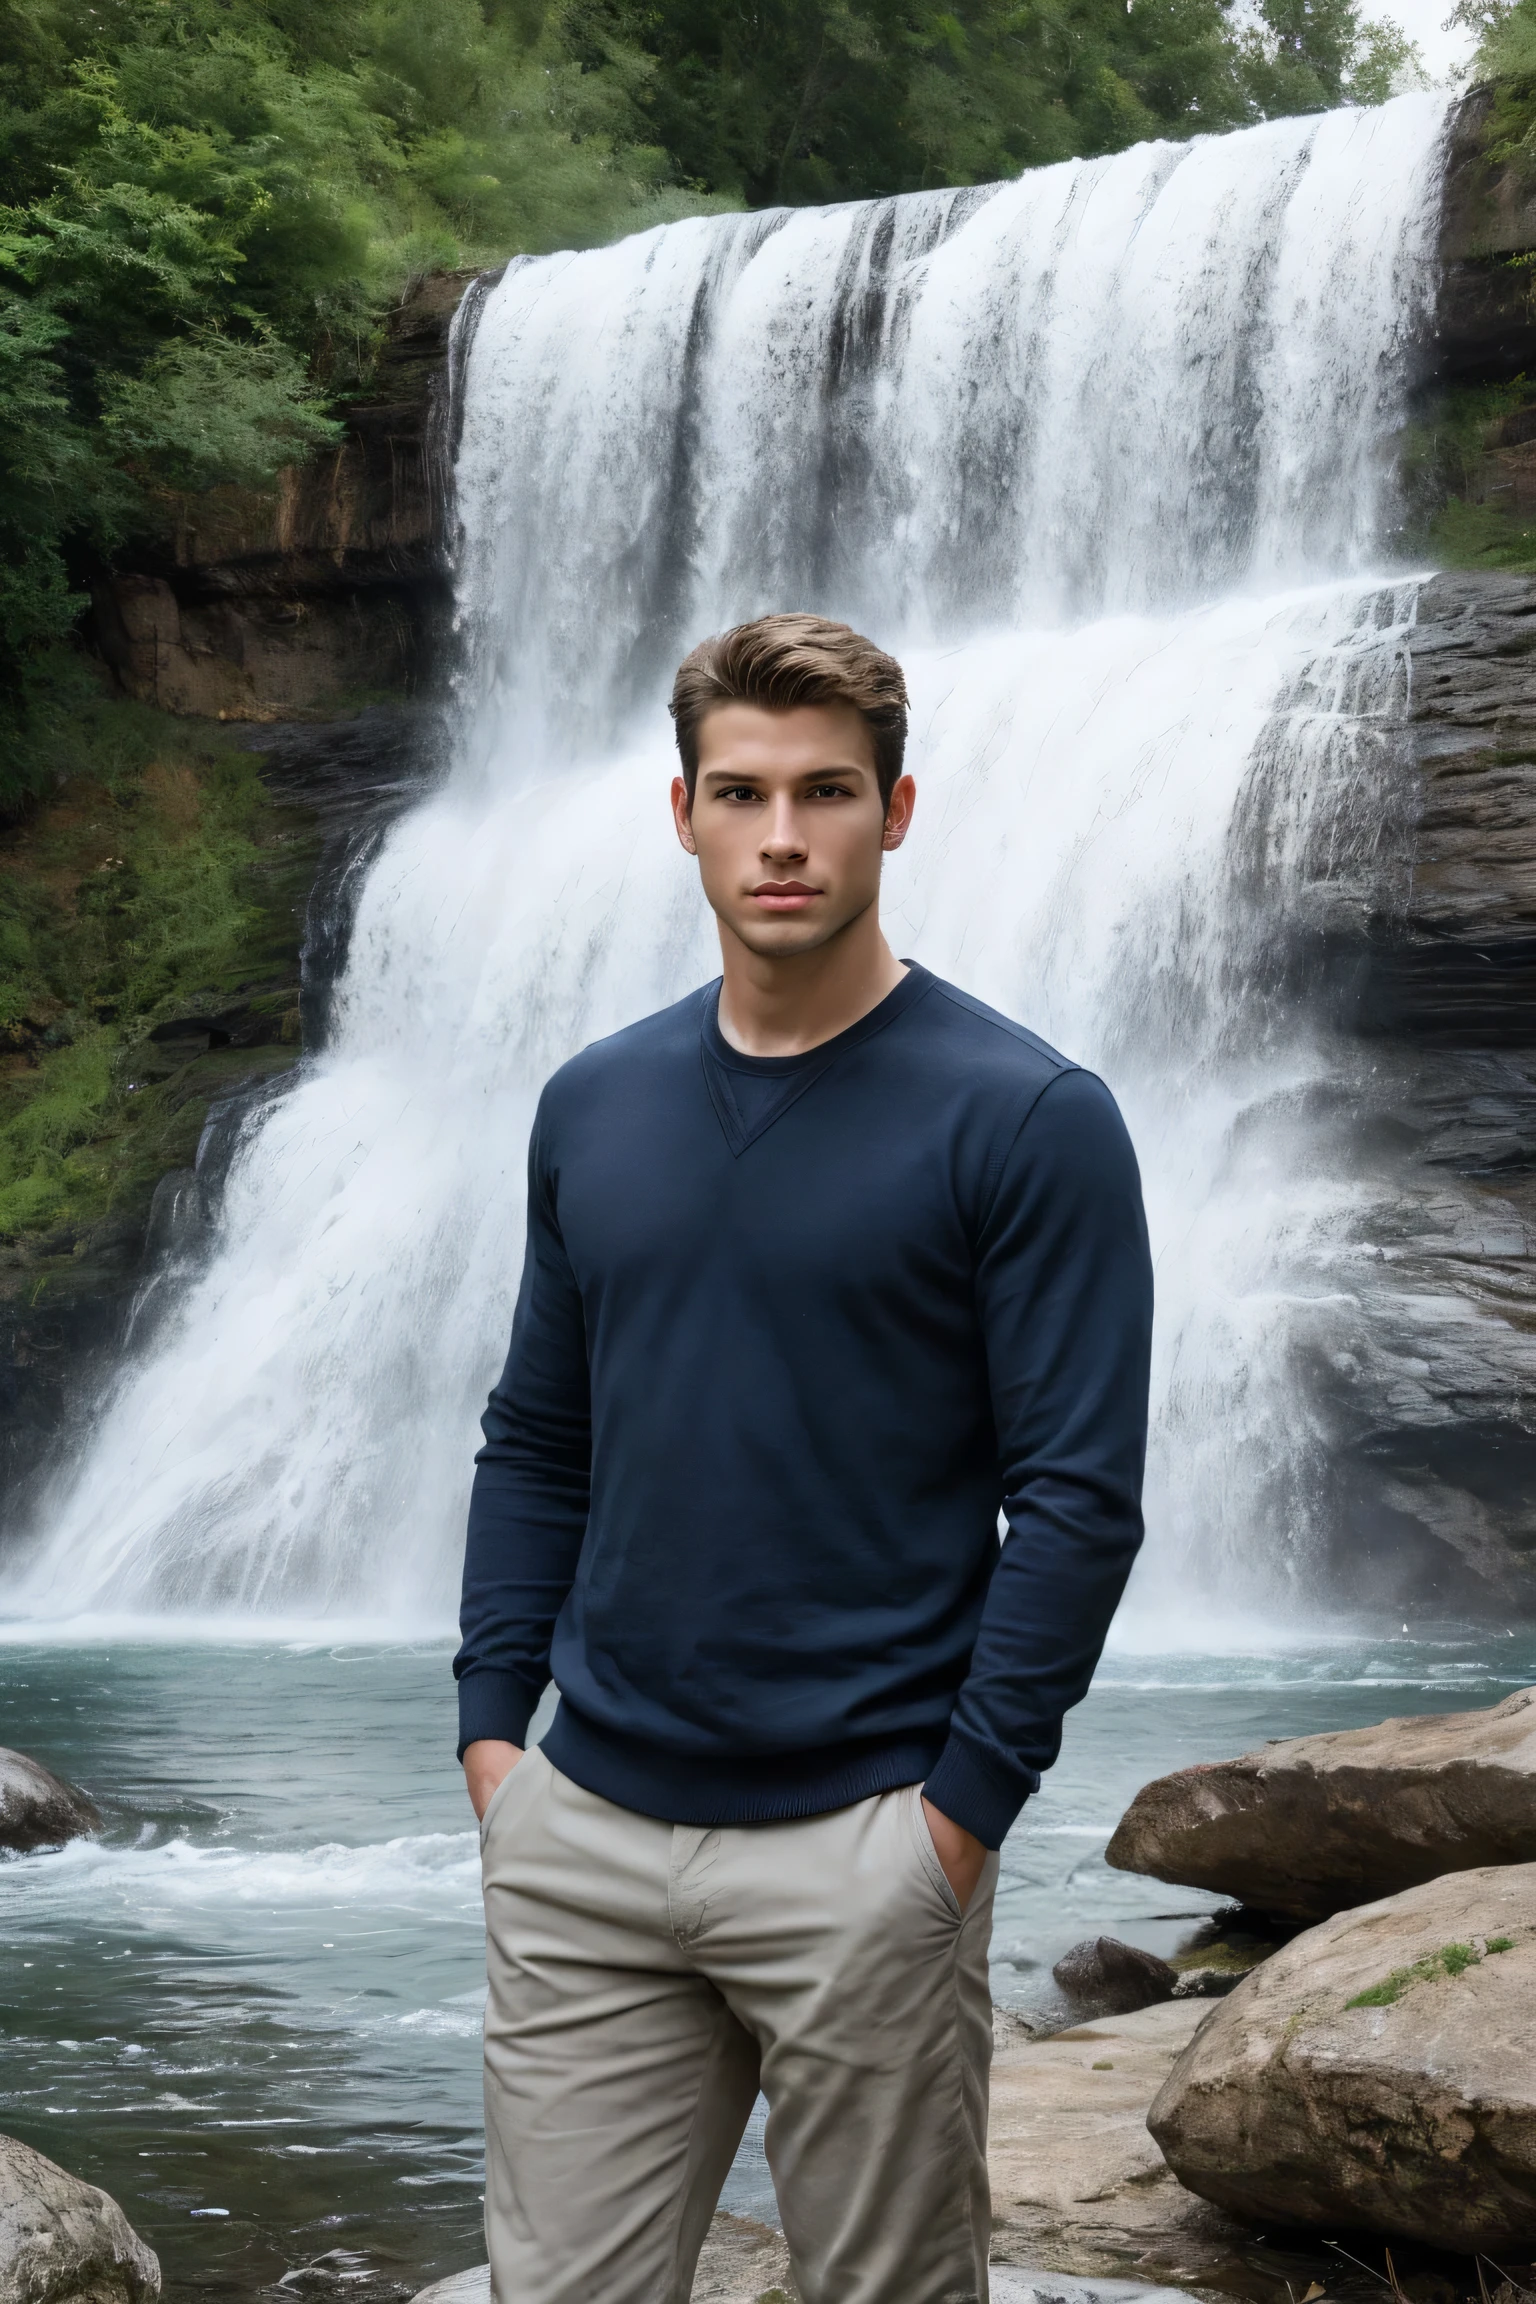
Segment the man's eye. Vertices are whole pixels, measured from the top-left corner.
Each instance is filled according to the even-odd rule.
[[[848,787],[836,782],[829,782],[811,788],[809,797],[848,797]]]
[[[718,797],[727,800],[739,800],[754,801],[759,797],[754,789],[745,785],[723,788]]]

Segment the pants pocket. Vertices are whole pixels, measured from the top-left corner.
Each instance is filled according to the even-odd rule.
[[[485,1849],[492,1826],[507,1802],[511,1787],[517,1779],[525,1777],[537,1755],[537,1747],[526,1751],[501,1780],[494,1791],[479,1824],[479,1839],[481,1850]]]
[[[958,1924],[964,1917],[958,1898],[943,1869],[931,1834],[920,1786],[911,1786],[904,1792],[911,1835],[924,1876],[942,1904],[948,1917]]]

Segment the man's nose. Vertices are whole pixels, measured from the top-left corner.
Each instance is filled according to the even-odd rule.
[[[785,796],[773,802],[762,842],[763,856],[776,860],[786,860],[803,856],[806,851],[806,845],[792,800]]]

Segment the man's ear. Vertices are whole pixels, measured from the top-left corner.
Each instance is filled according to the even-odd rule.
[[[884,851],[893,851],[901,846],[909,830],[915,808],[916,786],[911,774],[903,774],[894,785],[888,803],[881,844]]]
[[[671,802],[675,828],[680,844],[687,853],[697,855],[697,848],[691,824],[691,803],[685,781],[681,775],[673,778],[671,789]]]

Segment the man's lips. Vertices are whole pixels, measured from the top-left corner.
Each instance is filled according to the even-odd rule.
[[[774,912],[794,912],[802,909],[820,894],[819,890],[797,881],[763,882],[751,891],[753,900],[762,909]]]

